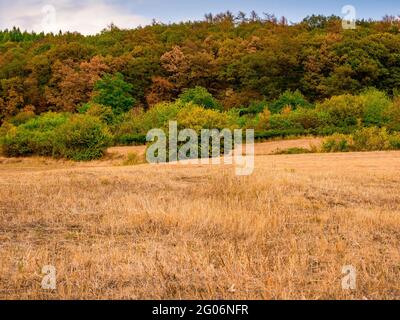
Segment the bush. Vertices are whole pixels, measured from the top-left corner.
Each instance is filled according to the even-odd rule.
[[[388,119],[388,129],[391,130],[396,131],[400,131],[400,99],[399,97],[395,99],[394,99],[393,103],[389,106],[386,115]]]
[[[98,118],[87,115],[74,115],[69,120],[69,121],[59,127],[55,130],[54,149],[54,155],[77,161],[87,161],[97,159],[102,157],[106,149],[110,144],[112,140],[112,136],[109,131],[106,125]]]
[[[176,116],[183,106],[180,102],[176,102],[172,103],[159,103],[145,113],[142,109],[135,109],[125,114],[120,122],[113,127],[113,131],[115,139],[115,143],[124,145],[141,144],[145,144],[147,132],[154,128],[167,129],[170,121],[176,120]]]
[[[102,121],[107,124],[110,125],[114,123],[115,117],[115,116],[111,107],[109,107],[102,105],[94,103],[89,103],[85,105],[84,105],[82,109],[80,111],[90,116],[97,117]]]
[[[186,104],[191,103],[201,106],[207,109],[211,109],[222,110],[221,106],[220,105],[216,99],[205,88],[198,86],[197,87],[190,89],[185,90],[179,97],[182,103]]]
[[[383,126],[387,121],[387,116],[389,109],[391,105],[391,101],[385,93],[380,91],[376,89],[368,89],[360,95],[363,100],[363,123],[368,126]]]
[[[315,110],[317,109],[307,109],[301,107],[294,111],[289,113],[288,117],[292,123],[296,126],[300,126],[305,129],[315,129],[329,124],[329,116],[326,112],[320,111]]]
[[[351,136],[340,134],[335,134],[330,137],[326,138],[322,145],[322,151],[325,152],[347,152],[351,151],[353,143]]]
[[[87,115],[76,115],[72,116],[67,114],[46,113],[17,127],[10,124],[4,124],[1,131],[0,141],[3,153],[7,156],[14,157],[35,155],[44,156],[53,156],[62,157],[75,160],[91,160],[101,157],[112,138],[105,124],[98,118]]]
[[[197,132],[199,132],[203,129],[233,129],[238,128],[236,122],[236,118],[231,114],[233,113],[219,112],[220,111],[206,109],[200,106],[194,105],[188,105],[188,106],[180,110],[177,115],[177,119],[178,125],[180,129],[193,129]]]
[[[393,134],[389,134],[386,128],[369,127],[371,128],[365,128],[358,130],[351,136],[348,135],[336,134],[326,139],[322,146],[322,151],[327,152],[336,152],[359,151],[373,151],[396,150],[400,149],[400,133]]]
[[[154,128],[167,128],[170,121],[176,120],[178,114],[185,106],[180,102],[179,101],[172,103],[159,103],[149,110],[142,116],[141,121],[143,128],[142,134],[147,134],[148,131]]]
[[[331,124],[338,127],[343,127],[354,126],[358,124],[358,119],[362,119],[364,110],[364,99],[361,97],[347,94],[347,95],[336,96],[326,100],[322,103],[317,106],[317,111],[324,112],[330,115],[328,119]]]
[[[309,108],[313,106],[305,99],[305,98],[301,92],[297,90],[294,92],[288,90],[281,94],[279,98],[272,103],[269,108],[272,113],[280,113],[285,107],[289,106],[292,110],[296,110],[298,107]]]
[[[289,113],[285,114],[275,114],[271,115],[269,120],[270,126],[271,129],[276,130],[284,130],[301,129],[305,129],[299,123],[295,123]]]
[[[397,134],[394,134],[389,137],[389,141],[391,149],[396,150],[400,150],[400,133],[395,133]]]
[[[270,123],[271,113],[269,109],[267,108],[257,116],[257,122],[254,127],[255,127],[257,131],[262,131],[270,129]]]
[[[268,110],[269,112],[268,103],[265,101],[258,101],[256,102],[252,102],[248,108],[243,108],[239,109],[239,114],[240,116],[247,115],[256,115],[262,113],[266,110]]]
[[[2,149],[4,154],[9,157],[14,157],[34,155],[47,156],[53,156],[54,133],[54,129],[68,121],[70,114],[58,114],[49,112],[30,120],[27,122],[17,127],[9,124],[3,124],[2,131],[3,131],[1,141]]]
[[[385,128],[370,127],[372,128],[364,128],[357,131],[353,134],[354,149],[358,151],[372,151],[387,150],[391,149],[390,141],[389,138],[389,134]]]

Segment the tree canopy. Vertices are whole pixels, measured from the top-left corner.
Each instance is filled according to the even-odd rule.
[[[344,30],[339,17],[310,16],[299,23],[294,24],[270,14],[260,15],[254,12],[250,14],[229,12],[216,15],[207,14],[203,21],[166,24],[159,23],[130,30],[122,30],[113,26],[94,36],[83,36],[77,33],[41,34],[23,32],[17,28],[0,32],[0,120],[14,116],[26,108],[38,114],[48,111],[75,112],[83,105],[91,101],[111,107],[118,112],[123,112],[135,105],[147,109],[162,101],[172,101],[191,88],[201,87],[213,95],[222,109],[242,108],[258,101],[273,101],[290,92],[302,107],[301,99],[314,103],[336,95],[358,94],[368,87],[374,87],[393,96],[400,88],[400,25],[397,19],[384,18],[380,21],[357,21],[357,30]]]

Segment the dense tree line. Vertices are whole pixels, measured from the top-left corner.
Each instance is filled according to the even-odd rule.
[[[147,109],[162,101],[169,101],[178,97],[185,89],[202,86],[214,95],[225,110],[248,107],[256,101],[273,101],[288,89],[294,91],[298,90],[312,103],[329,97],[347,93],[356,94],[368,87],[374,87],[393,95],[400,89],[400,44],[399,23],[392,17],[386,17],[380,21],[358,21],[356,30],[343,30],[341,20],[337,17],[311,16],[296,24],[289,24],[285,18],[280,19],[268,14],[261,16],[254,12],[249,15],[242,13],[235,15],[228,12],[216,15],[208,14],[203,21],[168,24],[156,23],[152,25],[131,30],[121,30],[112,25],[99,34],[85,37],[77,33],[41,34],[22,32],[17,28],[0,32],[0,121],[15,115],[25,109],[39,114],[46,111],[62,111],[75,112],[92,98],[96,82],[105,77],[114,77],[119,73],[128,85],[133,105]]]

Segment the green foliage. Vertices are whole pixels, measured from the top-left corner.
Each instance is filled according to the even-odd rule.
[[[147,132],[154,128],[158,128],[167,130],[169,122],[170,121],[176,120],[177,115],[183,106],[179,101],[172,103],[159,103],[145,113],[142,109],[137,109],[127,113],[123,117],[120,123],[116,125],[113,131],[115,138],[115,144],[130,145],[145,144]]]
[[[3,152],[6,156],[13,157],[28,156],[32,155],[61,157],[69,159],[83,161],[95,159],[102,156],[112,137],[106,126],[100,119],[86,115],[77,115],[46,113],[27,122],[19,126],[8,124],[3,125],[0,137],[0,142]]]
[[[247,115],[256,115],[261,113],[266,109],[268,109],[268,102],[266,101],[259,101],[255,102],[252,102],[248,108],[242,108],[239,110],[239,114],[240,116]]]
[[[310,103],[306,100],[304,96],[301,92],[297,90],[293,92],[289,90],[287,90],[276,100],[269,106],[271,112],[274,113],[280,113],[285,107],[289,106],[293,110],[294,110],[300,107],[307,108],[311,107]]]
[[[54,136],[54,130],[58,127],[67,122],[69,118],[69,114],[46,113],[27,122],[19,126],[7,125],[7,130],[4,132],[0,141],[2,148],[4,154],[9,157],[15,157],[35,155],[46,156],[53,156]]]
[[[221,112],[214,110],[206,109],[200,106],[194,105],[189,105],[181,109],[177,116],[178,127],[182,129],[192,129],[199,133],[203,129],[216,129],[220,130],[225,129],[232,129],[237,128],[236,121],[235,117],[231,113]]]
[[[391,146],[389,138],[390,136],[386,128],[381,128],[371,127],[369,128],[363,128],[357,131],[353,134],[354,148],[357,151],[369,151],[390,150]]]
[[[87,161],[97,159],[102,157],[107,147],[111,144],[112,136],[104,123],[98,118],[87,115],[74,115],[65,123],[57,128],[54,133],[54,155],[57,156],[78,161]]]
[[[395,131],[400,131],[400,98],[395,98],[393,102],[389,107],[386,114],[388,126],[388,129]]]
[[[131,93],[133,86],[125,82],[122,74],[118,73],[113,76],[111,75],[106,75],[94,85],[94,96],[92,100],[95,103],[102,105],[111,107],[113,111],[116,115],[129,111],[133,107],[136,102]]]
[[[315,129],[320,127],[329,126],[330,122],[329,114],[325,112],[314,109],[309,109],[300,107],[294,111],[290,112],[287,116],[294,125],[295,126],[300,126],[305,129]]]
[[[116,119],[116,116],[115,116],[111,107],[106,106],[94,103],[88,103],[83,106],[79,112],[84,113],[90,116],[97,117],[102,121],[108,125],[109,125],[113,124]]]
[[[331,136],[327,138],[326,138],[322,145],[322,151],[325,152],[347,152],[351,151],[353,143],[351,136],[340,134],[335,134]]]
[[[387,114],[391,105],[391,101],[385,93],[376,89],[368,89],[361,94],[360,97],[363,98],[363,123],[367,126],[381,126],[387,122]]]
[[[392,149],[396,150],[400,150],[400,133],[397,133],[390,135],[389,140],[391,150]]]
[[[178,113],[182,110],[184,106],[179,101],[171,103],[162,103],[158,104],[146,112],[140,120],[142,125],[143,129],[142,133],[146,134],[150,130],[154,128],[167,128],[169,121],[176,120]]]
[[[325,140],[322,146],[322,151],[327,152],[337,152],[360,151],[373,151],[396,150],[400,149],[400,133],[390,134],[386,128],[368,127],[370,128],[363,128],[354,132],[354,134],[350,135],[335,134]]]
[[[363,116],[364,110],[364,99],[359,96],[348,95],[335,96],[317,105],[317,111],[328,113],[330,122],[335,126],[340,127],[344,127],[353,126],[357,125]]]
[[[221,107],[218,102],[212,95],[212,94],[208,92],[206,88],[198,86],[197,87],[190,89],[186,89],[179,97],[182,103],[186,104],[191,103],[201,106],[207,109],[212,109],[221,110]]]

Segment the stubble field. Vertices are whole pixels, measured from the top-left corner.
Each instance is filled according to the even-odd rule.
[[[255,173],[248,177],[236,177],[233,166],[158,165],[118,166],[109,161],[86,164],[74,164],[43,159],[0,159],[0,299],[7,299],[314,299],[400,299],[400,152],[336,154],[267,155],[265,144],[256,146]],[[48,291],[41,288],[42,268],[46,265],[53,265],[57,272],[57,290]],[[356,290],[347,291],[342,289],[342,268],[349,265],[356,267]]]

